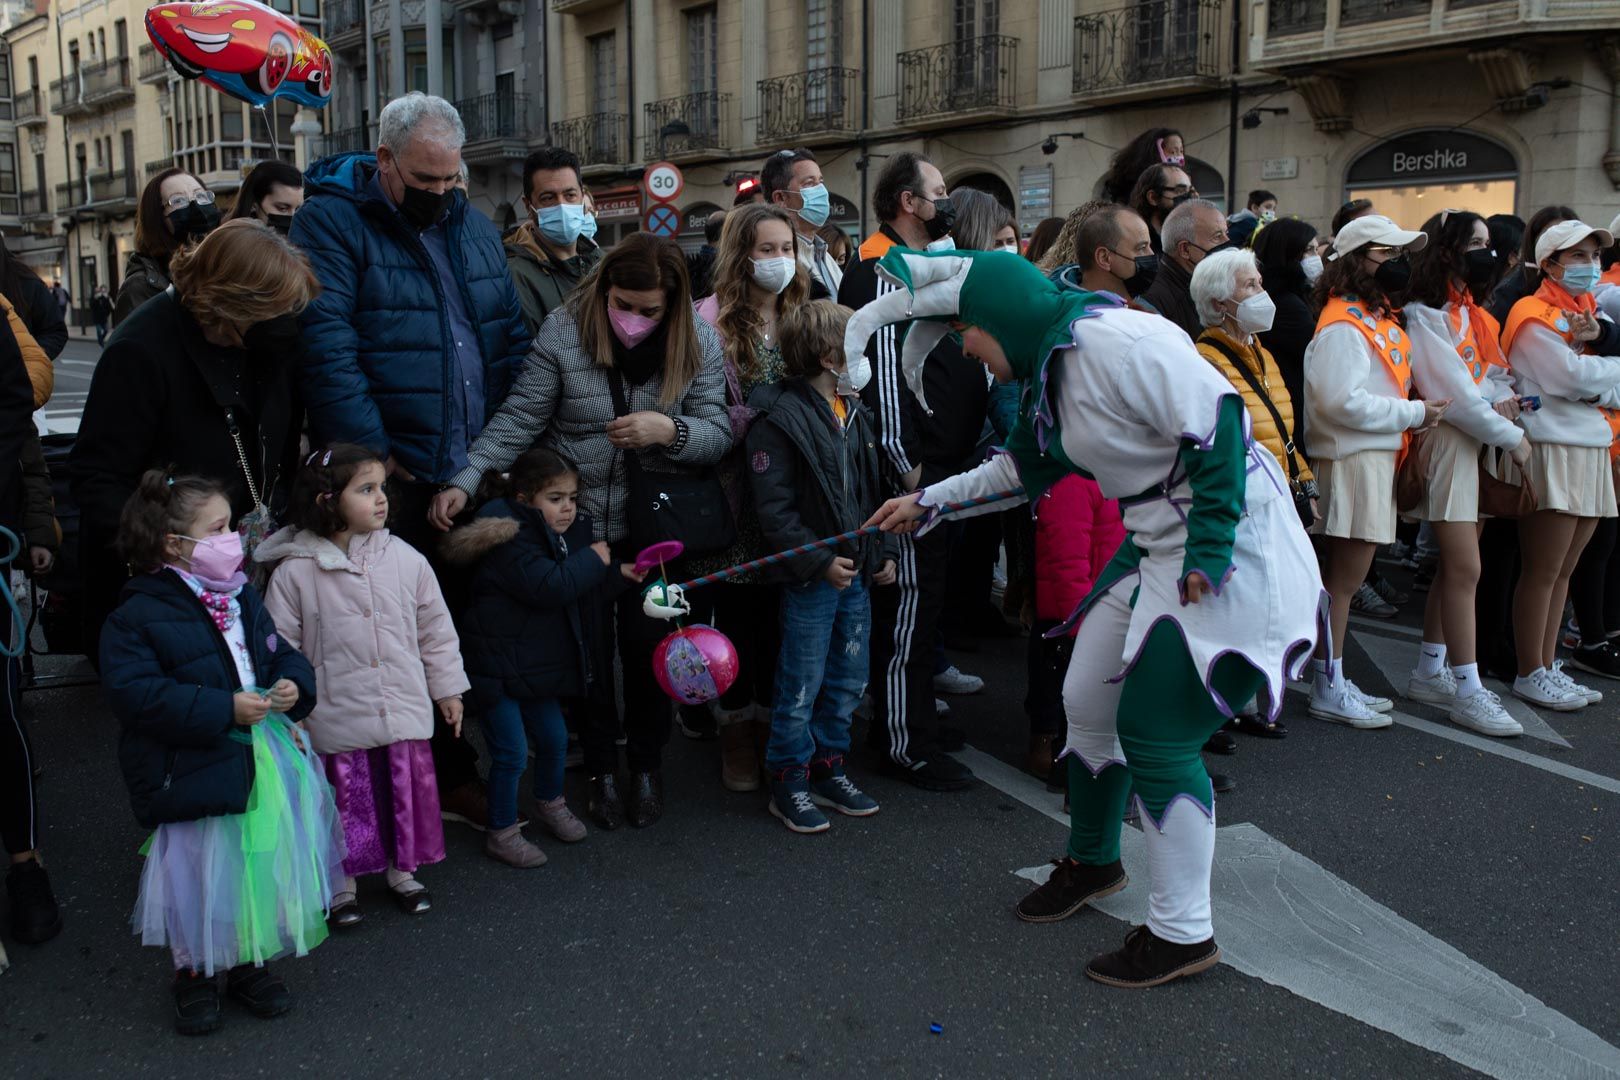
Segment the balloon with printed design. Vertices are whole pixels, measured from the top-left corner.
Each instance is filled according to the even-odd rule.
[[[167,2],[154,5],[145,12],[145,27],[152,44],[183,78],[201,80],[224,93],[261,108],[276,97],[285,97],[313,108],[323,108],[329,101],[333,85],[333,59],[326,43],[302,27],[297,20],[255,0],[209,0],[205,2]]]
[[[655,677],[661,689],[672,698],[683,704],[698,705],[717,699],[735,682],[740,667],[734,644],[723,634],[707,624],[695,624],[677,630],[665,637],[655,648],[652,660]]]

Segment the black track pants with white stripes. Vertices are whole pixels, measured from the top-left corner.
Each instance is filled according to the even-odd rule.
[[[14,855],[38,848],[37,829],[37,810],[32,749],[21,719],[15,706],[17,699],[15,689],[20,673],[19,661],[0,657],[0,664],[4,665],[5,681],[4,694],[0,698],[0,838],[7,852]]]
[[[873,622],[870,642],[873,715],[870,742],[900,765],[908,765],[928,753],[938,722],[934,707],[935,643],[945,595],[948,564],[948,529],[938,528],[920,539],[902,535],[896,587],[872,590]]]

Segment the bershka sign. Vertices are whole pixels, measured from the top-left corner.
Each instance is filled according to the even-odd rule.
[[[1496,142],[1468,131],[1453,129],[1436,129],[1408,133],[1372,146],[1356,159],[1347,172],[1347,187],[1386,186],[1459,179],[1480,179],[1517,176],[1518,167],[1510,151]]]

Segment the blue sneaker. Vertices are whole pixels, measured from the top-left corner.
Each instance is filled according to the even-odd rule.
[[[878,803],[859,789],[845,774],[841,757],[813,763],[810,784],[812,802],[819,807],[829,808],[847,816],[864,817],[877,813],[880,808]]]
[[[802,767],[786,769],[774,775],[771,784],[770,813],[781,821],[793,832],[808,834],[823,832],[830,828],[830,823],[825,815],[816,807],[809,790],[808,770]]]

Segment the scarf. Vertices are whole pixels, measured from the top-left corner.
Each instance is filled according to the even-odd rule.
[[[167,568],[174,571],[198,598],[221,634],[227,633],[240,617],[241,611],[239,595],[246,580],[244,575],[236,575],[243,580],[235,582],[234,586],[223,589],[210,587],[212,583],[206,583],[184,568],[174,564],[167,564]]]
[[[1491,364],[1508,370],[1509,365],[1500,345],[1500,328],[1497,320],[1478,304],[1469,290],[1459,290],[1453,283],[1449,288],[1449,308],[1447,314],[1449,324],[1458,341],[1464,341],[1462,313],[1466,311],[1468,318],[1469,334],[1481,360],[1488,369]]]

